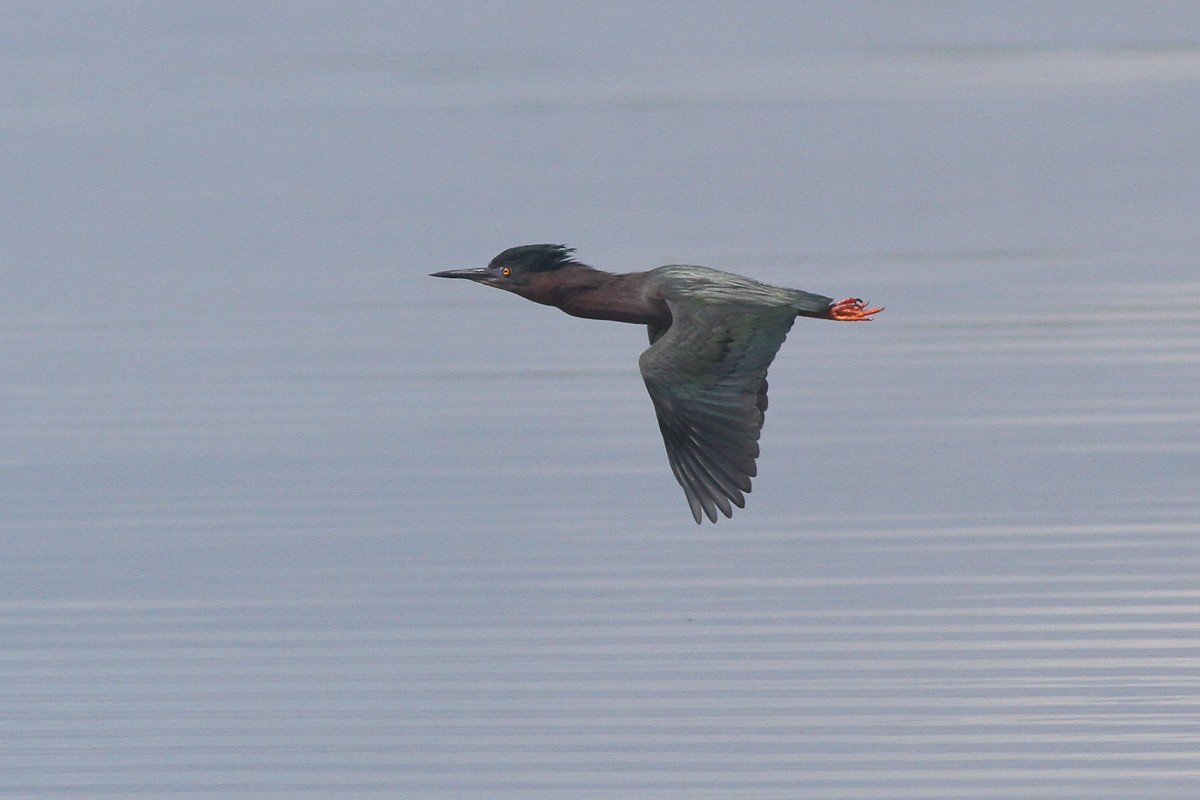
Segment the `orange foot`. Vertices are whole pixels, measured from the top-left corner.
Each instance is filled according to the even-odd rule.
[[[881,311],[884,307],[875,307],[867,308],[865,302],[859,298],[846,298],[832,304],[829,309],[829,314],[832,319],[843,321],[871,321],[871,316]]]

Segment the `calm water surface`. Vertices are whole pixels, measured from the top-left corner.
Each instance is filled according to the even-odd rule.
[[[33,9],[19,14],[2,61],[19,81],[0,103],[8,143],[0,402],[0,795],[13,797],[410,798],[1187,798],[1200,786],[1200,187],[1193,165],[1200,118],[1200,20],[1183,5],[1157,22],[1098,13],[1083,26],[975,10],[914,12],[905,22],[837,10],[799,32],[780,25],[790,5],[748,19],[694,18],[653,58],[640,45],[673,20],[665,6],[548,21],[540,10],[390,16],[357,8],[333,17],[314,5],[287,19],[244,3],[218,12],[137,13],[122,5],[63,21]],[[772,403],[750,507],[716,526],[695,527],[669,469],[636,366],[643,330],[579,320],[477,287],[425,278],[432,269],[477,265],[511,243],[569,240],[585,260],[618,270],[689,260],[833,295],[860,294],[889,307],[872,326],[799,321],[771,371]],[[573,31],[579,50],[548,45],[544,62],[512,43],[535,20],[550,43]]]

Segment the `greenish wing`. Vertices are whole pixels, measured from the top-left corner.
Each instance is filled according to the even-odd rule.
[[[671,326],[640,356],[640,368],[656,412],[672,471],[684,490],[696,522],[702,522],[701,512],[715,523],[718,510],[730,518],[733,506],[744,507],[744,494],[751,490],[751,478],[755,476],[760,434],[767,405],[766,372],[794,322],[796,308],[722,302],[704,302],[691,296],[669,302],[673,317]]]

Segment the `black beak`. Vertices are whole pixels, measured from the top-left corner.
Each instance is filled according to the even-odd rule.
[[[467,279],[481,282],[493,276],[486,268],[469,269],[450,270],[431,273],[432,277],[455,278]]]

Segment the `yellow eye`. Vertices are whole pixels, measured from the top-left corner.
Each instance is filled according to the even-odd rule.
[[[503,267],[501,270],[501,274],[506,277],[510,276],[512,271],[510,267]]]

